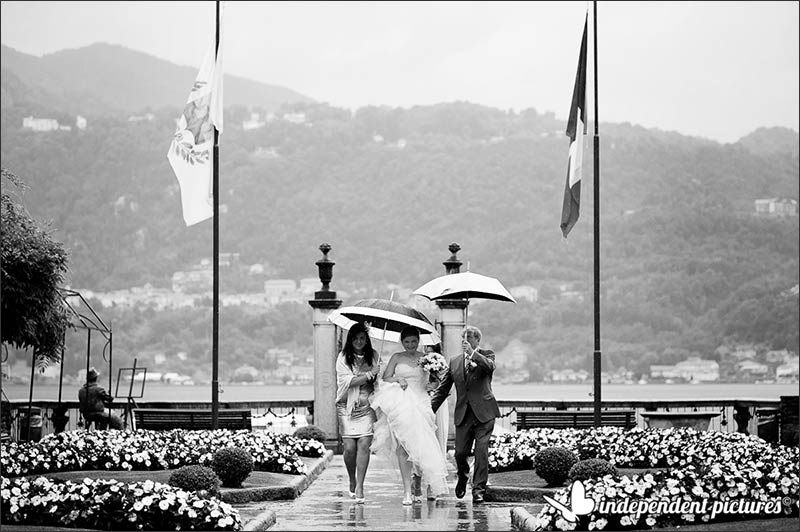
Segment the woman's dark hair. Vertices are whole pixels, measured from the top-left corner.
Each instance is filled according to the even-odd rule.
[[[355,364],[355,350],[353,346],[353,342],[357,334],[362,333],[366,334],[366,344],[363,350],[364,351],[365,361],[371,366],[373,366],[375,362],[375,355],[368,332],[368,328],[363,322],[358,322],[349,329],[344,346],[342,350],[344,354],[346,364],[352,369]]]
[[[416,326],[408,325],[402,329],[400,333],[400,337],[401,341],[408,337],[412,337],[420,338],[420,333]]]

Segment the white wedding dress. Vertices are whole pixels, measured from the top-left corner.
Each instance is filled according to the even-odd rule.
[[[436,417],[431,408],[431,401],[426,389],[428,374],[424,369],[401,363],[395,366],[395,377],[403,377],[408,385],[404,391],[398,383],[379,382],[378,388],[371,400],[371,405],[378,417],[374,427],[374,437],[371,449],[393,464],[397,464],[396,448],[399,444],[405,449],[413,466],[413,472],[422,477],[422,489],[429,485],[433,495],[448,494],[447,477],[447,465],[436,430]]]

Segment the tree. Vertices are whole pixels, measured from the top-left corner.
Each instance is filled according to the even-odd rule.
[[[3,191],[0,208],[2,232],[0,236],[2,251],[0,287],[0,297],[2,305],[2,342],[22,349],[33,348],[35,361],[43,365],[60,360],[65,331],[70,319],[58,291],[67,271],[68,254],[61,243],[53,240],[46,230],[42,229],[23,206]],[[4,184],[11,183],[23,193],[26,187],[17,176],[3,168],[2,177]]]

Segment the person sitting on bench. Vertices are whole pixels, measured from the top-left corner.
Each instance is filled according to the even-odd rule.
[[[79,407],[81,412],[87,423],[87,429],[90,422],[94,422],[97,429],[103,429],[109,426],[113,429],[121,430],[123,426],[123,422],[121,418],[115,414],[109,412],[106,408],[110,406],[113,398],[106,390],[97,384],[99,374],[94,367],[89,369],[87,376],[87,383],[78,391]]]

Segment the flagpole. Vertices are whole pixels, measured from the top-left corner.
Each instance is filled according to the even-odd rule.
[[[212,429],[218,429],[219,391],[218,376],[219,356],[219,245],[219,131],[214,123],[213,162],[213,277],[213,300],[212,323]],[[215,43],[215,65],[219,51],[220,31],[220,4],[219,0],[215,1],[215,28],[216,32]]]
[[[598,99],[598,69],[597,46],[597,0],[593,0],[593,4],[594,80],[594,127],[593,148],[594,156],[593,163],[594,177],[593,181],[594,199],[594,350],[593,357],[594,387],[594,426],[599,427],[601,423],[601,354],[600,331],[600,189],[599,185],[600,177],[600,155]]]

